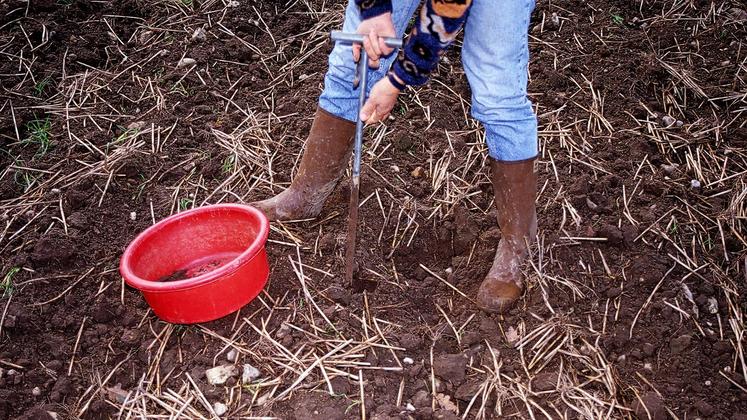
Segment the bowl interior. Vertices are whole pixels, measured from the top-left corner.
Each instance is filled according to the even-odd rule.
[[[261,221],[255,215],[240,208],[214,208],[206,211],[187,214],[177,218],[164,220],[145,233],[133,248],[130,266],[133,274],[146,281],[176,281],[192,278],[211,272],[231,262],[244,252],[257,240],[261,230]]]

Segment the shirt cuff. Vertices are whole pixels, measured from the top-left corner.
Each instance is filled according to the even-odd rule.
[[[383,14],[392,12],[392,7],[391,0],[365,0],[359,3],[361,11],[361,16],[363,20],[375,17]]]
[[[419,86],[427,83],[430,76],[422,74],[420,69],[411,61],[406,58],[399,58],[393,65],[391,70],[406,86]]]

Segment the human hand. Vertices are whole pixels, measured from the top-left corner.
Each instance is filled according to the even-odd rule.
[[[400,90],[392,84],[389,78],[385,77],[376,83],[372,89],[369,97],[360,112],[360,118],[367,124],[372,124],[383,120],[388,117],[396,103]]]
[[[379,62],[381,57],[386,56],[392,53],[393,49],[385,44],[383,38],[388,37],[395,37],[396,33],[392,19],[392,14],[388,12],[362,21],[357,29],[357,33],[364,35],[363,47],[368,54],[369,60],[369,67],[375,69],[379,67]],[[359,62],[361,46],[360,44],[353,44],[353,55],[355,62]]]

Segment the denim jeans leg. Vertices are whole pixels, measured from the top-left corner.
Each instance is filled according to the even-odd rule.
[[[335,44],[328,61],[329,66],[324,81],[324,89],[319,100],[320,107],[333,115],[352,121],[356,121],[359,91],[352,86],[355,70],[355,64],[352,57],[352,46],[343,44]],[[392,18],[398,37],[402,37],[412,16],[419,5],[420,0],[392,0],[393,11]],[[345,32],[356,32],[361,20],[360,11],[354,0],[349,0],[346,10],[343,28]],[[379,69],[375,70],[369,69],[368,78],[368,92],[380,80],[385,76],[396,56],[397,51],[394,52],[381,60]]]
[[[472,92],[472,115],[484,125],[489,155],[499,161],[520,161],[536,157],[538,152],[537,137],[537,122],[531,103],[527,97],[528,39],[529,23],[535,0],[475,0],[465,25],[464,44],[462,51],[462,61]]]

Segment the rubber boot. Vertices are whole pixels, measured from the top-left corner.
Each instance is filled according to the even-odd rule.
[[[534,167],[534,160],[517,162],[499,162],[491,159],[491,177],[498,222],[501,232],[501,237],[491,269],[478,290],[477,303],[484,311],[501,313],[511,306],[522,294],[524,286],[524,278],[522,266],[529,254],[528,246],[536,237],[537,223],[535,203],[537,182]]]
[[[337,117],[318,107],[311,129],[305,144],[305,149],[298,170],[289,187],[278,195],[263,201],[251,204],[263,211],[270,221],[315,218],[321,211],[324,203],[335,187],[348,164],[351,155],[355,130],[355,124],[344,119]]]

